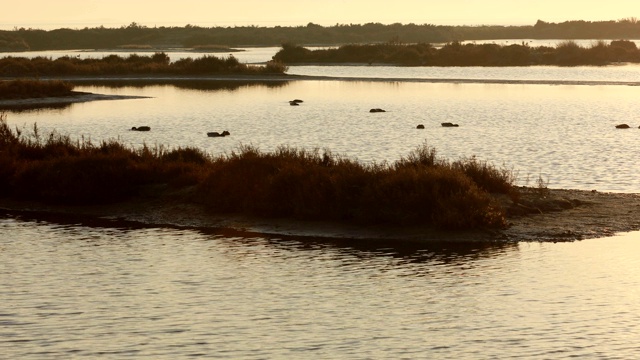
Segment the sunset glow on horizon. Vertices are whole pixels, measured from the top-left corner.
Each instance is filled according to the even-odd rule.
[[[240,0],[229,2],[195,0],[142,2],[114,0],[108,2],[96,0],[63,0],[55,2],[40,0],[26,0],[13,3],[10,10],[0,13],[0,30],[10,30],[21,27],[43,29],[96,27],[103,26],[110,28],[125,26],[134,22],[143,26],[184,26],[188,24],[206,27],[263,26],[301,26],[311,23],[327,26],[339,24],[391,23],[449,25],[533,25],[538,19],[550,22],[560,22],[573,20],[604,21],[640,17],[640,3],[636,0],[613,0],[608,2],[584,1],[579,3],[544,0],[535,1],[489,0],[483,2],[471,0],[452,0],[444,2],[413,0],[400,0],[393,2],[354,0],[328,0],[321,2],[298,0],[280,0],[269,2],[254,0]]]

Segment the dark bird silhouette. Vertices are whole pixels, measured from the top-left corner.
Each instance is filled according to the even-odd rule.
[[[230,135],[230,133],[226,130],[221,133],[217,132],[207,132],[207,136],[210,137],[222,137]]]

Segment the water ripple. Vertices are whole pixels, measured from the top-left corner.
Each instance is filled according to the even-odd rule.
[[[186,230],[97,228],[0,218],[0,297],[5,310],[0,313],[0,349],[7,358],[36,359],[45,357],[156,358],[212,357],[217,358],[419,358],[542,358],[575,357],[631,358],[640,350],[635,340],[640,333],[639,297],[640,277],[634,269],[640,262],[640,235],[555,244],[459,244],[405,245],[290,238],[229,238],[213,233]]]

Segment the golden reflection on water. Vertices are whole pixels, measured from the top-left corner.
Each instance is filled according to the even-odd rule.
[[[604,357],[633,357],[639,349],[634,338],[640,333],[639,290],[640,233],[568,243],[470,244],[435,243],[422,245],[288,237],[242,236],[229,237],[215,231],[122,227],[86,227],[76,222],[45,222],[4,216],[0,221],[0,297],[4,306],[0,312],[1,346],[9,358],[55,357],[135,354],[142,358],[175,358],[197,353],[213,357],[251,358],[348,357],[410,357],[427,355],[440,358],[500,357],[506,353],[520,357],[590,356],[596,352]]]

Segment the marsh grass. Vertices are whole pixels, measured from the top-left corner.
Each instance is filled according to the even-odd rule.
[[[431,225],[446,229],[467,229],[505,226],[505,213],[490,193],[510,193],[514,192],[512,172],[498,169],[474,158],[451,162],[438,158],[435,149],[424,144],[395,163],[366,164],[320,149],[308,150],[282,146],[271,152],[263,152],[252,146],[242,146],[228,154],[215,157],[194,148],[167,149],[161,146],[130,148],[116,141],[105,141],[95,144],[86,139],[72,140],[68,136],[55,133],[41,135],[36,125],[30,130],[9,128],[5,115],[0,115],[0,195],[60,204],[100,204],[130,199],[151,185],[163,184],[175,189],[190,189],[192,197],[186,200],[198,203],[215,213],[235,213],[266,217],[286,217],[298,219],[344,221],[362,224]]]

